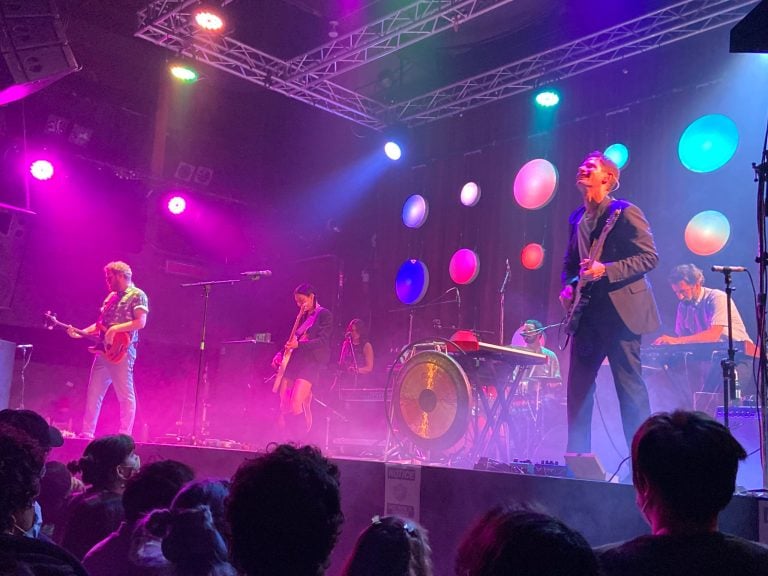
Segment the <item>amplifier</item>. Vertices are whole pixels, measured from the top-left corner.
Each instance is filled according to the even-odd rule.
[[[747,453],[747,459],[740,463],[736,479],[737,488],[749,490],[762,488],[762,472],[760,450],[760,425],[761,421],[759,409],[755,407],[735,406],[730,406],[728,410],[730,432],[743,447]],[[719,405],[716,410],[716,419],[723,424],[724,407]]]

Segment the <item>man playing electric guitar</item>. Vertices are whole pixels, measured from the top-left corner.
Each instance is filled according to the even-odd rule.
[[[567,390],[568,398],[568,452],[587,453],[591,452],[591,426],[596,376],[604,358],[608,358],[617,392],[625,435],[628,447],[636,430],[650,413],[648,394],[642,377],[640,355],[641,334],[652,332],[659,327],[659,317],[652,291],[645,274],[657,266],[658,256],[649,224],[638,207],[624,200],[614,199],[609,194],[619,187],[619,170],[615,163],[600,152],[591,152],[579,167],[576,184],[582,194],[584,206],[573,212],[569,218],[570,230],[562,274],[561,302],[568,311],[574,299],[574,286],[580,278],[589,295],[576,325],[571,326],[572,336]],[[612,213],[621,210],[613,228],[605,237],[600,258],[589,258],[590,251]]]
[[[117,362],[111,362],[102,354],[96,354],[91,370],[81,433],[81,437],[93,438],[104,397],[110,385],[114,385],[120,408],[120,425],[119,432],[128,435],[132,433],[136,409],[136,400],[134,388],[133,373],[139,331],[145,327],[149,309],[147,295],[132,283],[132,271],[129,265],[120,261],[107,263],[104,269],[106,282],[110,292],[103,302],[97,322],[80,331],[87,334],[99,334],[99,326],[106,328],[102,338],[106,347],[111,346],[116,334],[124,332],[131,334],[126,356]],[[78,338],[82,337],[75,328],[70,328],[66,331],[70,337]]]
[[[317,303],[314,288],[308,284],[302,284],[294,290],[294,299],[300,311],[294,326],[295,330],[282,351],[278,352],[273,359],[273,366],[279,369],[275,386],[280,395],[280,411],[277,425],[289,435],[288,440],[301,440],[312,426],[311,404],[312,400],[312,386],[318,382],[321,367],[328,362],[330,350],[329,342],[333,324],[332,312]],[[290,351],[290,356],[286,364],[283,356]]]

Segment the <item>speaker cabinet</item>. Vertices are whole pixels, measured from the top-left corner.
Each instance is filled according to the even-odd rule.
[[[15,343],[3,340],[0,340],[0,410],[9,407],[10,393],[15,355],[16,347]]]
[[[729,418],[729,428],[732,434],[740,443],[748,454],[747,459],[740,463],[737,475],[737,486],[750,490],[762,488],[762,474],[760,448],[760,421],[758,407],[730,407],[728,412]],[[716,411],[716,417],[719,422],[724,423],[723,413],[723,407],[719,406]]]
[[[58,10],[53,0],[0,0],[0,51],[2,55],[0,62],[0,106],[26,97],[77,70],[78,66],[67,40]]]

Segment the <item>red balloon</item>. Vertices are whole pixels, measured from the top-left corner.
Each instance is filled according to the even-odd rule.
[[[531,270],[539,269],[543,265],[544,261],[545,249],[539,244],[535,243],[531,243],[526,245],[521,252],[521,262],[524,268]]]

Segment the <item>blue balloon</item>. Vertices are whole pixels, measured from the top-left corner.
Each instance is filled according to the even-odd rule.
[[[396,292],[399,300],[405,304],[416,304],[423,298],[427,291],[429,283],[429,275],[427,267],[423,262],[415,259],[404,261],[397,274],[395,286]]]
[[[738,145],[739,137],[738,130],[734,122],[729,118],[720,114],[711,114],[700,117],[689,125],[682,134],[678,146],[678,153],[681,163],[689,170],[699,173],[706,173],[714,171],[726,164],[734,155]]]

